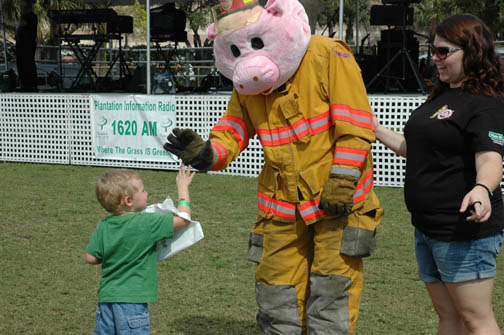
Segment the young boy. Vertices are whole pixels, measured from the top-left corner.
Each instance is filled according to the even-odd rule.
[[[99,202],[111,215],[100,222],[93,234],[87,249],[86,260],[88,264],[102,264],[102,276],[98,293],[98,307],[96,313],[96,322],[95,335],[128,334],[150,334],[150,321],[147,303],[157,301],[157,266],[156,243],[164,238],[173,238],[173,231],[189,224],[190,208],[189,186],[195,174],[189,165],[187,169],[181,164],[176,180],[179,201],[177,207],[185,219],[171,214],[140,213],[147,205],[147,196],[142,179],[136,171],[120,169],[107,172],[98,180],[96,187],[96,195]]]

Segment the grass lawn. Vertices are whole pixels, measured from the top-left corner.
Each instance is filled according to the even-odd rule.
[[[33,334],[92,334],[95,322],[96,294],[100,277],[100,267],[86,265],[84,258],[86,247],[96,224],[107,215],[94,198],[94,180],[109,168],[36,164],[0,163],[0,217],[0,335]],[[198,174],[191,187],[194,218],[202,222],[205,237],[201,242],[159,264],[159,302],[150,304],[152,334],[220,335],[245,335],[260,334],[255,322],[254,265],[246,260],[249,231],[256,217],[256,182],[254,178]],[[357,332],[358,335],[403,334],[407,335],[436,334],[437,319],[422,283],[417,280],[412,231],[401,189],[379,187],[376,191],[385,209],[385,217],[378,231],[377,250],[372,257],[365,259],[365,281]],[[139,170],[149,194],[149,203],[161,202],[167,194],[176,198],[175,172]],[[495,283],[494,306],[499,325],[504,328],[504,263],[500,255],[497,279]]]

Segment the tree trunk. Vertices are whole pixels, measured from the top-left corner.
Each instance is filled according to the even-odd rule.
[[[329,25],[328,28],[328,36],[330,37],[334,37],[335,33],[335,32],[332,25]]]
[[[308,17],[311,31],[312,35],[313,34],[315,33],[318,15],[321,13],[324,8],[324,5],[323,0],[300,0],[300,2],[303,6],[304,7]]]
[[[349,20],[346,24],[345,39],[346,42],[355,42],[354,40],[353,21]]]
[[[201,38],[197,30],[193,30],[193,46],[197,48],[202,46],[201,39]]]

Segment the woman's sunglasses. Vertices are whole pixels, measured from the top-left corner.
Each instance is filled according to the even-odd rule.
[[[454,47],[435,47],[431,45],[430,48],[432,55],[436,55],[440,60],[444,60],[445,59],[452,53],[459,50],[462,50],[462,48]]]

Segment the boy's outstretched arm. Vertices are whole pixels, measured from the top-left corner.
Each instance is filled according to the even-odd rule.
[[[178,194],[178,200],[177,209],[182,213],[187,213],[187,217],[189,220],[191,216],[191,212],[190,205],[191,207],[190,199],[189,186],[191,183],[196,172],[191,172],[191,167],[190,165],[186,168],[184,164],[182,163],[179,169],[179,172],[176,178],[176,182]],[[177,216],[174,216],[174,229],[178,229],[183,227],[191,223],[187,220]]]
[[[86,253],[86,257],[85,257],[88,264],[94,265],[101,264],[101,260],[100,260],[94,256],[88,253]]]

